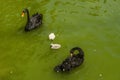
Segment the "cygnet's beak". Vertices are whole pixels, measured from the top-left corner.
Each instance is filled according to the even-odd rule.
[[[24,13],[25,14],[23,11],[21,16],[24,17]]]

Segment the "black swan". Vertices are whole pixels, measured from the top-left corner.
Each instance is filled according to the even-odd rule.
[[[27,14],[27,22],[25,27],[25,31],[29,31],[36,28],[42,24],[42,20],[43,16],[42,14],[35,13],[37,14],[32,15],[31,19],[29,16],[29,12],[28,9],[24,9],[22,13],[22,18],[26,12]]]
[[[55,66],[54,70],[56,71],[54,72],[67,72],[73,69],[74,68],[79,66],[83,63],[84,59],[84,53],[82,49],[78,47],[75,47],[71,49],[70,52],[71,56],[65,59],[62,63],[63,64],[60,64],[56,66]],[[79,53],[77,54],[73,53],[77,50]]]

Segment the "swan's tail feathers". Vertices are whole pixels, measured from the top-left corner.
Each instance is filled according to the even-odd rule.
[[[42,20],[43,19],[43,15],[42,14],[38,14],[38,17],[37,15],[38,20]]]
[[[40,23],[41,24],[42,24],[43,16],[42,14],[39,14],[37,18],[37,19]]]

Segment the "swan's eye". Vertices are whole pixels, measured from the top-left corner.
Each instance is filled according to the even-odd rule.
[[[21,16],[24,17],[24,13],[25,14],[23,11]]]

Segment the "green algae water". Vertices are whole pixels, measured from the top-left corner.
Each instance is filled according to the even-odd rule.
[[[120,0],[11,0],[3,1],[5,0],[0,0],[0,80],[120,80],[120,43],[119,44],[120,38]],[[57,73],[53,71],[53,68],[64,60],[69,54],[70,49],[77,46],[82,48],[85,54],[85,60],[83,64],[79,67],[67,73]],[[42,13],[44,18],[42,26],[36,29],[29,32],[24,32],[24,27],[26,23],[26,17],[22,18],[21,15],[23,8],[28,8],[31,15],[37,12]],[[50,50],[50,43],[58,43],[63,46],[58,50]],[[50,41],[47,36],[52,32],[56,33],[56,38],[54,41]]]

